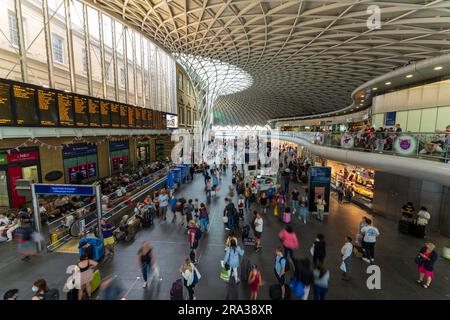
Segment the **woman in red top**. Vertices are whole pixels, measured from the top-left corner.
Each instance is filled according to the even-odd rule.
[[[437,253],[434,250],[436,246],[432,243],[426,243],[424,247],[419,251],[418,256],[417,265],[418,263],[419,278],[417,281],[418,284],[421,284],[423,288],[427,288],[430,286],[432,279],[434,275],[434,265],[438,257]],[[425,279],[425,283],[423,283],[424,277]]]
[[[256,265],[253,265],[251,269],[249,277],[250,293],[250,300],[256,300],[257,298],[258,292],[261,285],[261,274],[258,270]]]

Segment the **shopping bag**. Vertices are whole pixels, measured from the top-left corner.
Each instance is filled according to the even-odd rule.
[[[346,267],[344,262],[343,260],[340,266],[340,269],[341,271],[346,272]]]
[[[228,223],[228,217],[227,216],[223,216],[223,222],[224,224]]]
[[[310,252],[311,256],[314,256],[314,250],[315,248],[314,243],[310,249]]]
[[[274,208],[274,216],[277,217],[278,217],[278,206],[277,204]]]
[[[229,280],[228,277],[228,271],[226,270],[224,261],[221,261],[220,276],[220,277],[223,281],[227,281]]]

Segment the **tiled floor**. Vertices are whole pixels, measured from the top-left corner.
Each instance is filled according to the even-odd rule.
[[[423,289],[416,284],[416,267],[413,260],[416,253],[423,241],[398,233],[396,224],[381,217],[373,217],[375,225],[380,229],[381,233],[376,249],[376,262],[381,268],[381,290],[369,290],[366,286],[366,269],[368,264],[354,257],[351,265],[352,281],[343,283],[339,269],[340,261],[340,249],[346,235],[354,236],[361,218],[366,212],[353,204],[338,204],[334,197],[331,202],[331,214],[322,223],[312,219],[305,225],[296,219],[292,224],[299,237],[300,247],[295,256],[309,255],[309,249],[317,233],[322,233],[326,236],[327,248],[326,265],[331,271],[328,299],[450,299],[450,262],[440,258],[436,265],[435,278],[429,289]],[[126,299],[168,299],[172,282],[179,277],[178,269],[183,260],[189,254],[186,230],[178,224],[171,224],[170,213],[168,223],[156,219],[154,227],[140,231],[133,243],[118,243],[116,250],[116,255],[113,259],[102,262],[100,267],[102,276],[117,275],[128,293]],[[76,262],[77,256],[73,254],[55,253],[45,253],[27,262],[22,262],[13,244],[0,244],[0,293],[12,288],[19,288],[21,299],[29,299],[31,295],[31,287],[35,279],[45,278],[51,287],[62,288],[66,278],[65,270],[67,266]],[[219,264],[224,254],[224,242],[225,232],[222,221],[222,214],[227,187],[230,183],[231,175],[229,171],[222,183],[222,188],[217,197],[213,197],[209,205],[211,225],[210,233],[201,238],[199,270],[203,276],[196,290],[197,299],[226,299],[226,285],[219,277]],[[260,299],[269,299],[268,292],[269,285],[276,282],[273,274],[274,250],[279,244],[277,234],[285,226],[276,219],[270,210],[264,217],[263,249],[256,254],[251,247],[245,247],[245,258],[258,265],[262,271],[263,285],[260,294]],[[136,277],[140,275],[136,265],[135,257],[139,246],[145,239],[153,245],[163,279],[162,281],[156,280],[146,289],[142,289],[142,280],[136,281]],[[201,202],[206,200],[203,190],[203,178],[199,174],[191,184],[184,185],[178,195],[182,194],[187,198],[198,198]],[[429,237],[435,242],[440,253],[443,245],[450,243],[449,239],[434,234]],[[239,284],[239,299],[248,299],[247,284]]]

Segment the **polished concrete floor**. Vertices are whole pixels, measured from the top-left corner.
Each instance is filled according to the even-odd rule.
[[[318,232],[326,236],[327,248],[326,267],[331,271],[328,299],[450,299],[450,262],[440,258],[436,264],[435,277],[430,289],[424,289],[416,284],[417,273],[414,258],[417,251],[423,244],[422,240],[398,233],[396,223],[377,216],[372,217],[375,225],[380,229],[381,235],[376,246],[376,263],[381,269],[381,290],[369,290],[366,285],[368,264],[354,257],[351,263],[352,281],[343,283],[339,269],[340,261],[340,250],[346,235],[355,236],[362,215],[371,216],[362,209],[352,204],[339,204],[333,195],[331,202],[331,213],[322,223],[311,218],[306,225],[295,219],[293,225],[301,245],[295,256],[309,256],[309,249]],[[157,219],[153,227],[139,231],[134,242],[117,244],[115,257],[101,262],[100,268],[102,276],[117,275],[127,293],[126,299],[169,299],[169,293],[172,282],[180,276],[178,269],[183,260],[189,253],[186,230],[177,223],[172,225],[170,212],[168,222],[164,222]],[[61,253],[44,253],[28,262],[22,262],[13,243],[2,243],[0,247],[0,293],[3,294],[9,288],[19,288],[21,300],[31,298],[31,288],[34,281],[39,278],[45,278],[51,287],[55,287],[61,290],[67,277],[65,271],[67,266],[76,262],[78,255]],[[200,261],[198,267],[202,278],[195,291],[196,299],[225,299],[227,286],[219,277],[220,260],[224,257],[224,240],[226,233],[222,221],[222,215],[227,188],[231,181],[230,171],[223,179],[221,192],[209,202],[211,227],[209,233],[203,236],[199,247]],[[245,247],[245,258],[258,265],[262,273],[263,284],[258,298],[268,299],[269,286],[276,282],[273,272],[274,256],[274,249],[280,244],[277,235],[284,226],[269,210],[264,217],[264,230],[262,238],[263,249],[257,253],[250,247]],[[154,279],[147,289],[142,289],[142,280],[135,279],[140,275],[135,258],[138,249],[143,240],[149,241],[154,248],[163,279]],[[197,175],[192,183],[183,186],[177,195],[206,201],[202,175]],[[449,243],[450,239],[432,233],[427,240],[433,240],[440,254],[443,246]],[[239,299],[248,299],[248,286],[243,283],[239,285]]]

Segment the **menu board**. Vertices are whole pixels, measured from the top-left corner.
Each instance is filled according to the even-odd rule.
[[[131,106],[128,106],[128,124],[129,128],[135,128],[135,108]]]
[[[85,127],[89,126],[89,116],[88,112],[87,97],[77,96],[75,94],[74,99],[74,105],[75,113],[76,125],[79,127]]]
[[[123,128],[127,128],[128,126],[128,107],[125,105],[120,105],[120,119],[121,127]]]
[[[100,127],[100,113],[99,102],[97,99],[93,98],[88,98],[88,103],[89,119],[90,121],[89,122],[91,127]]]
[[[58,94],[58,102],[59,118],[59,122],[61,126],[74,126],[73,102],[73,96],[69,94],[59,93]]]
[[[100,100],[100,108],[101,122],[101,126],[104,127],[111,127],[111,122],[110,107],[110,103],[107,101]]]
[[[120,105],[116,103],[111,102],[110,106],[111,120],[111,126],[114,128],[119,128],[120,126]]]
[[[148,128],[148,123],[147,118],[148,120],[147,111],[149,109],[143,108],[141,110],[141,122],[142,120],[141,128]]]
[[[135,123],[135,127],[138,128],[142,128],[142,124],[141,111],[143,109],[136,107],[135,110],[135,119],[136,119]]]
[[[34,126],[39,125],[39,121],[37,113],[35,108],[36,104],[35,94],[36,90],[32,87],[24,85],[18,84],[13,84],[13,93],[15,100],[15,104],[17,119],[17,124],[23,126]]]
[[[13,123],[13,119],[12,106],[10,96],[10,84],[8,83],[0,82],[0,125],[8,125]]]
[[[57,96],[56,92],[42,89],[37,90],[38,99],[38,103],[40,119],[40,125],[45,126],[58,126],[57,100]]]

